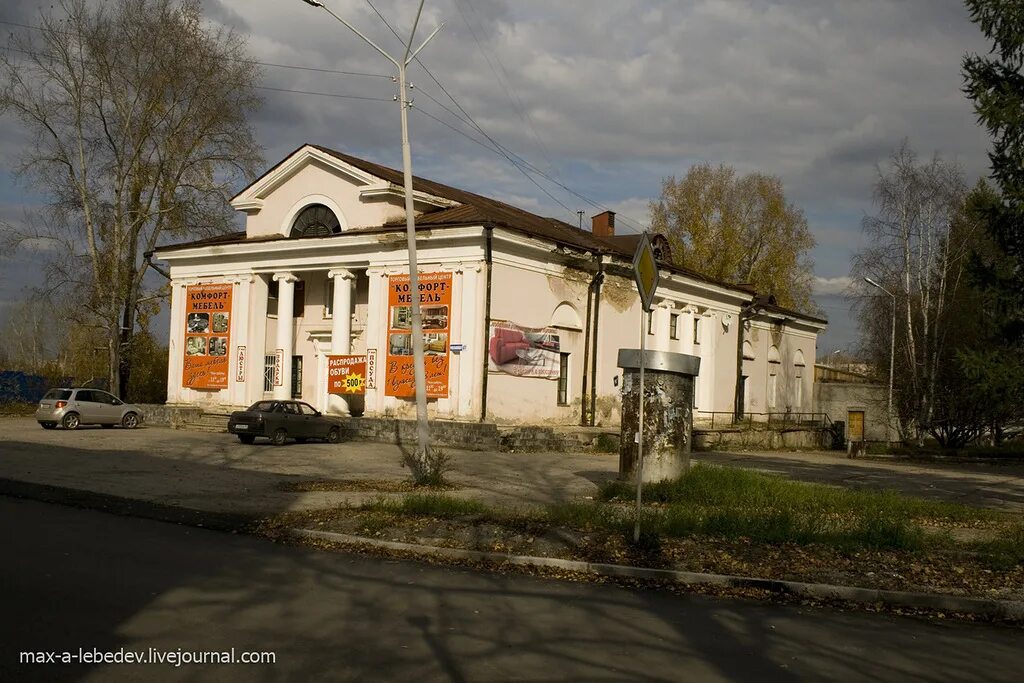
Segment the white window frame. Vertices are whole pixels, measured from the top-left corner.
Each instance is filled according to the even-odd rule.
[[[333,310],[334,300],[335,282],[335,278],[328,278],[326,282],[325,291],[325,297],[323,315],[323,319],[333,319]]]

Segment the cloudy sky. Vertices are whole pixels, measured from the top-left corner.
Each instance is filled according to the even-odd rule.
[[[420,37],[444,20],[444,29],[421,55],[432,77],[414,64],[410,77],[416,92],[411,122],[414,171],[419,175],[495,197],[536,212],[575,222],[577,209],[589,216],[607,207],[619,212],[621,229],[637,229],[648,222],[648,202],[659,194],[662,179],[703,161],[781,176],[790,199],[804,209],[818,244],[813,253],[819,301],[831,321],[818,353],[855,348],[857,332],[841,294],[848,282],[851,255],[863,245],[860,219],[873,211],[871,193],[878,166],[904,138],[923,155],[937,153],[962,163],[970,181],[986,173],[988,142],[961,93],[960,60],[965,52],[986,50],[985,41],[957,0],[615,0],[427,0]],[[254,120],[269,165],[306,141],[329,146],[400,168],[399,119],[387,62],[325,13],[298,0],[203,0],[209,20],[231,26],[248,37],[250,51],[263,65],[264,107]],[[0,220],[18,221],[43,199],[15,182],[9,171],[25,141],[11,119],[0,119]],[[333,8],[389,51],[400,46],[366,0],[326,0]],[[27,31],[11,23],[33,25],[51,1],[5,0],[0,10],[1,34]],[[37,269],[23,256],[1,265],[0,301],[15,299],[23,286],[35,284]],[[404,35],[411,26],[416,0],[373,0],[373,6]],[[468,117],[492,139],[548,177],[527,174],[492,147],[481,132],[455,116]],[[283,68],[272,64],[368,74],[360,75]]]

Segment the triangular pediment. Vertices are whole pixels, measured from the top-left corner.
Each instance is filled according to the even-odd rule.
[[[385,178],[362,169],[321,148],[307,144],[298,149],[265,173],[234,197],[230,203],[237,210],[248,212],[260,212],[268,197],[309,166],[314,165],[329,172],[337,178],[358,188],[360,199],[404,199],[404,188]],[[417,204],[435,208],[445,208],[457,206],[458,202],[414,189],[414,199]]]

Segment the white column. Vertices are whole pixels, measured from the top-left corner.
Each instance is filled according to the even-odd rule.
[[[696,315],[696,310],[693,305],[688,305],[682,310],[679,321],[680,329],[680,338],[681,342],[679,352],[690,355],[694,355],[695,351],[693,341],[693,321]]]
[[[251,347],[249,343],[249,321],[251,309],[252,276],[244,276],[234,280],[234,291],[232,301],[232,311],[230,323],[231,337],[231,347],[228,352],[232,354],[229,360],[229,390],[228,401],[234,405],[248,405],[246,388],[249,376],[252,371],[252,359],[249,354]],[[238,348],[244,346],[246,355],[245,362],[244,374],[239,381]],[[263,367],[261,362],[257,367]]]
[[[478,285],[481,268],[479,263],[471,263],[463,267],[461,275],[461,295],[459,301],[461,322],[458,342],[467,346],[458,356],[458,376],[457,380],[458,392],[458,405],[456,411],[459,417],[472,418],[474,414],[475,387],[479,386],[474,380],[479,372],[483,357],[480,353],[484,344],[482,337],[482,315],[478,315],[477,303],[479,299]]]
[[[182,373],[184,333],[184,317],[186,290],[185,284],[173,280],[171,284],[171,299],[169,332],[167,399],[168,404],[182,403],[185,399],[182,395]]]
[[[274,273],[273,279],[278,282],[278,316],[275,352],[282,352],[281,385],[273,388],[273,398],[278,399],[291,399],[291,381],[294,329],[294,293],[297,277],[288,272]]]
[[[352,292],[355,275],[347,269],[330,269],[327,276],[334,281],[333,295],[332,332],[331,355],[346,355],[351,353],[352,303],[353,299]],[[328,412],[336,414],[346,415],[350,414],[348,403],[341,395],[331,394],[327,398]],[[321,370],[326,372],[326,366]]]
[[[384,384],[387,343],[386,335],[388,308],[387,275],[383,267],[372,267],[367,269],[368,281],[366,332],[366,350],[375,349],[377,356],[377,364],[375,378],[375,389],[367,389],[365,400],[366,413],[382,412],[384,407]]]
[[[670,351],[669,338],[670,331],[669,326],[669,319],[671,302],[663,301],[653,307],[653,322],[654,330],[652,350],[663,351]]]
[[[702,410],[712,411],[715,404],[715,391],[717,382],[715,376],[717,345],[716,341],[721,338],[719,326],[719,319],[717,314],[708,312],[703,316],[701,334],[702,358],[700,370],[702,395],[700,405]]]
[[[251,313],[248,323],[248,336],[247,353],[249,366],[246,373],[244,405],[250,405],[264,397],[265,359],[267,352],[267,320],[269,287],[267,280],[262,276],[254,276],[252,282],[250,294]]]
[[[316,408],[322,412],[326,413],[330,412],[331,404],[330,402],[331,396],[328,392],[327,359],[327,353],[324,347],[318,340],[314,339],[313,343],[316,365],[316,374],[315,393],[316,399],[314,402]]]
[[[333,269],[328,272],[328,277],[334,280],[332,324],[332,338],[331,353],[337,355],[345,355],[351,353],[352,303],[352,289],[355,278],[353,273],[345,269]]]

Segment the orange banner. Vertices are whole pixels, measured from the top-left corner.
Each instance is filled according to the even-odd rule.
[[[327,357],[328,375],[328,392],[332,394],[365,394],[367,371],[367,355],[332,355]]]
[[[424,342],[427,394],[428,398],[447,398],[449,390],[449,351],[452,292],[452,273],[448,272],[419,273],[419,291]],[[408,275],[389,276],[388,333],[385,370],[385,396],[415,397],[414,363],[411,332],[412,328],[410,279]]]
[[[232,302],[232,284],[208,284],[188,286],[186,290],[183,376],[182,382],[184,387],[195,389],[224,389],[228,387],[230,336],[230,321]]]

